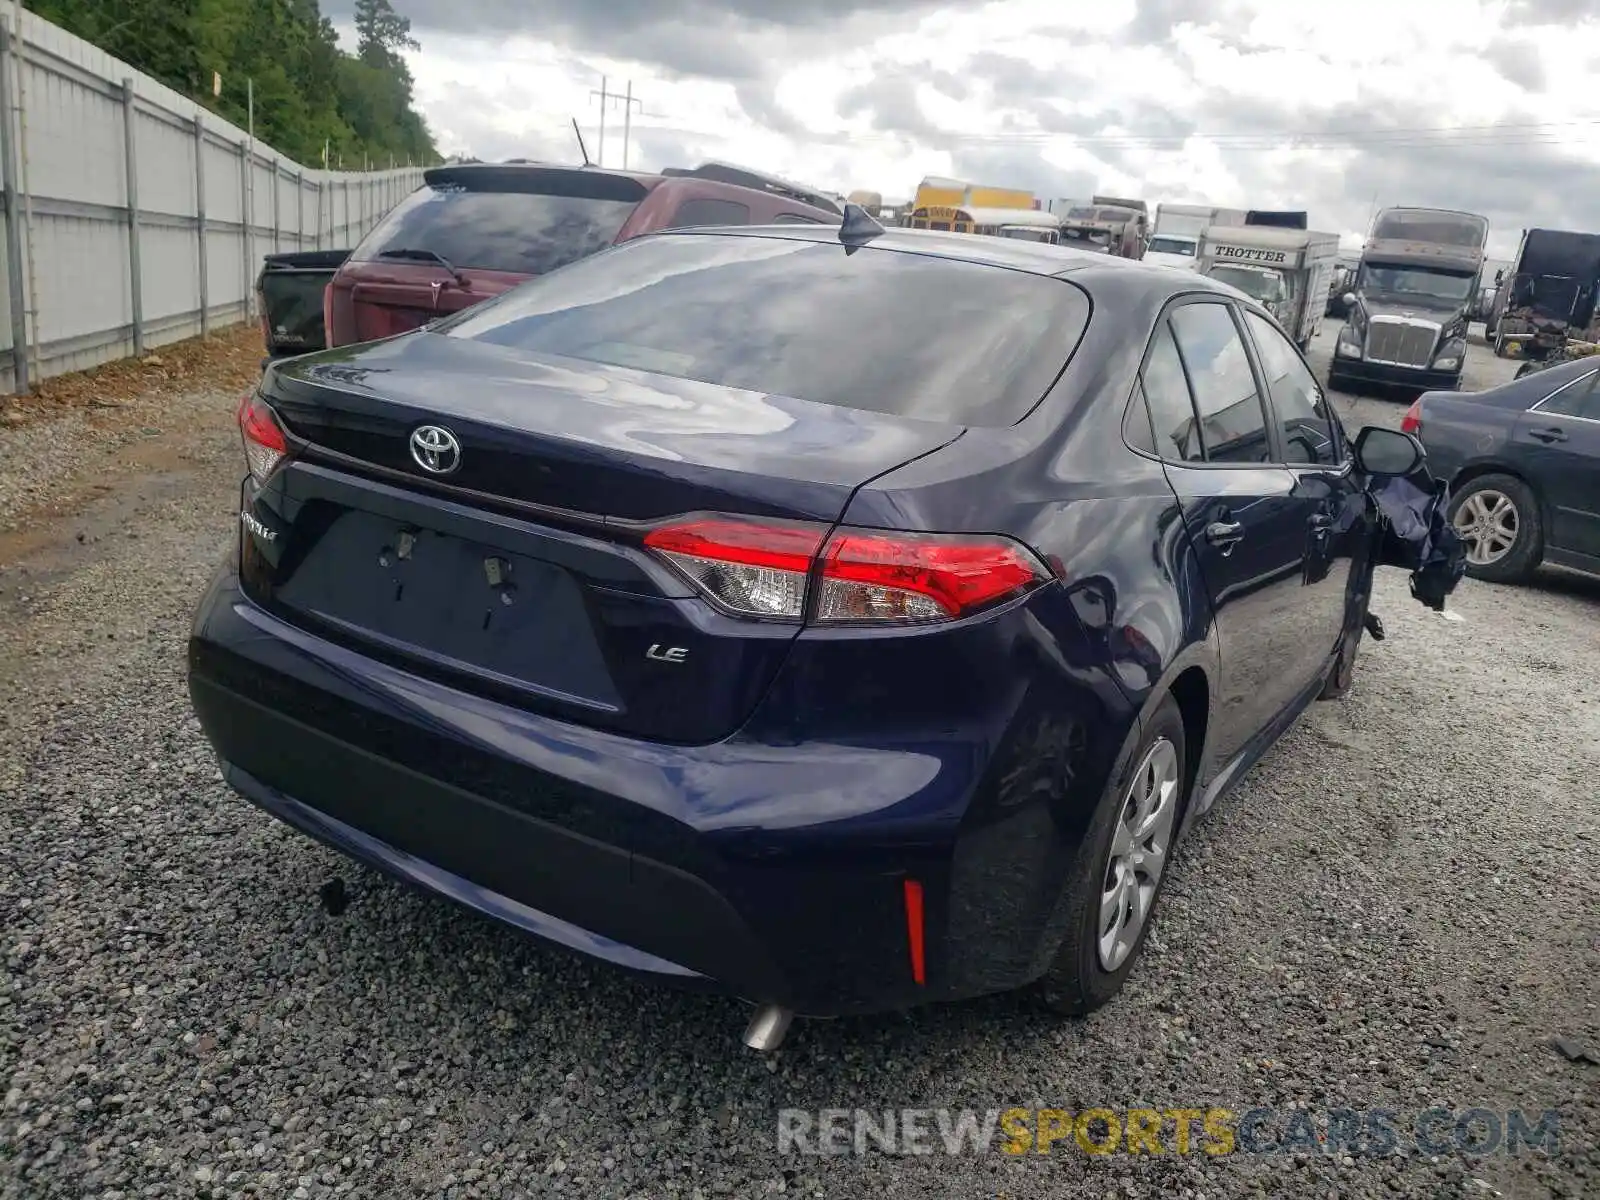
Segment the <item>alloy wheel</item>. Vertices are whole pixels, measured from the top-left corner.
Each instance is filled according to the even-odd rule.
[[[1486,489],[1469,495],[1458,508],[1453,524],[1465,547],[1468,564],[1487,567],[1505,557],[1515,544],[1520,526],[1519,514],[1512,499],[1500,491]]]
[[[1180,795],[1178,756],[1173,742],[1161,737],[1150,747],[1130,781],[1114,825],[1103,883],[1098,925],[1097,945],[1100,964],[1107,973],[1117,971],[1131,954],[1149,917],[1170,847]]]

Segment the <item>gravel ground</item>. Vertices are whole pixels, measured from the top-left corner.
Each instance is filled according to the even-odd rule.
[[[1375,602],[1390,638],[1366,647],[1351,697],[1315,707],[1182,848],[1146,958],[1122,996],[1089,1020],[1052,1021],[1011,997],[893,1017],[803,1025],[767,1060],[739,1050],[740,1006],[661,990],[552,951],[350,866],[230,795],[187,708],[181,651],[193,600],[233,534],[230,503],[239,469],[230,392],[199,391],[105,429],[73,418],[0,436],[0,807],[3,813],[0,1197],[677,1196],[1567,1196],[1600,1195],[1600,1068],[1558,1055],[1552,1036],[1600,1049],[1600,823],[1593,782],[1600,773],[1600,585],[1553,576],[1518,590],[1464,582],[1445,620],[1409,600],[1402,575],[1386,572]],[[1063,1141],[1052,1155],[781,1157],[774,1146],[780,1108],[1063,1107],[1390,1108],[1404,1116],[1430,1107],[1561,1110],[1561,1156],[1087,1156]],[[84,499],[67,516],[29,517],[19,456]],[[1403,403],[1338,398],[1353,423],[1398,422]],[[335,873],[351,881],[353,905],[336,919],[318,907],[316,890]],[[162,454],[135,471],[129,458],[149,427],[164,429]],[[1509,376],[1511,366],[1476,351],[1471,382]]]

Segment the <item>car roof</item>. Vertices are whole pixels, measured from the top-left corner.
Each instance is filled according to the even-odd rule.
[[[569,164],[523,159],[510,159],[498,162],[459,162],[428,168],[423,172],[424,183],[499,180],[515,191],[513,180],[548,178],[630,181],[645,192],[676,183],[700,185],[711,195],[732,191],[756,194],[837,217],[839,206],[827,207],[815,201],[833,202],[808,188],[771,176],[765,176],[714,160],[692,169],[668,169],[658,172],[619,169],[591,163]]]
[[[1204,291],[1235,299],[1243,298],[1242,292],[1197,273],[1108,255],[1077,250],[1069,246],[975,234],[888,227],[860,248],[905,252],[1021,271],[1048,277],[1067,277],[1090,288],[1102,283],[1112,289],[1162,297]],[[836,244],[840,238],[839,226],[783,224],[770,226],[726,226],[663,230],[650,236],[723,236],[768,237]]]
[[[1511,401],[1517,407],[1525,410],[1556,392],[1583,380],[1600,368],[1600,355],[1589,355],[1559,363],[1476,393],[1463,394],[1462,399],[1493,397],[1491,403]]]

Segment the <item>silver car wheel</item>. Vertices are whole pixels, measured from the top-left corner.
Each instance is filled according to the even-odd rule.
[[[1100,966],[1109,973],[1118,970],[1134,950],[1151,910],[1171,844],[1180,792],[1178,757],[1174,743],[1161,737],[1150,748],[1131,779],[1115,821],[1102,887],[1097,943]]]
[[[1510,496],[1496,490],[1487,489],[1470,494],[1457,509],[1453,524],[1465,547],[1468,564],[1487,567],[1505,557],[1515,544],[1520,528],[1519,514]]]

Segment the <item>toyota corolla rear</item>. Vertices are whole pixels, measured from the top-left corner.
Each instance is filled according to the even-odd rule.
[[[428,331],[275,366],[239,410],[246,455],[237,559],[217,575],[197,614],[190,649],[192,702],[234,788],[268,812],[355,857],[543,937],[621,965],[812,1013],[861,1011],[1006,988],[1036,976],[1047,956],[1076,787],[1095,796],[1126,715],[1102,685],[1049,565],[986,516],[1009,507],[975,489],[963,528],[926,529],[895,517],[887,486],[908,463],[984,461],[986,488],[1018,439],[1009,427],[1051,388],[1089,315],[1084,294],[1062,280],[886,249],[849,252],[822,234],[659,235],[601,253]],[[881,312],[919,313],[885,331]]]

